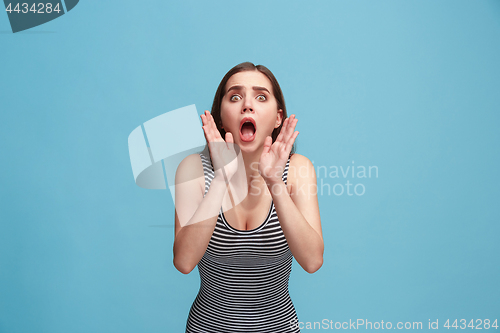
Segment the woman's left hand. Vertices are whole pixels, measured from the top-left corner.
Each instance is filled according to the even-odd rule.
[[[268,136],[265,140],[264,147],[259,163],[259,173],[264,179],[267,185],[270,186],[282,182],[282,176],[292,148],[292,146],[299,132],[294,130],[298,121],[295,117],[295,115],[291,115],[289,118],[285,119],[280,133],[274,143],[272,143],[272,137]]]

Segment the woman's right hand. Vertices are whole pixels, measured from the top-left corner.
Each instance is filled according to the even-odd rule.
[[[203,128],[205,136],[209,149],[211,158],[215,173],[215,176],[228,182],[238,170],[238,161],[234,145],[234,140],[232,135],[230,132],[226,132],[225,141],[223,140],[212,116],[208,111],[206,111],[201,117],[203,124]]]

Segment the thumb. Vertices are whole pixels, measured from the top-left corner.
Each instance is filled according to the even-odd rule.
[[[225,142],[228,143],[234,143],[234,139],[232,133],[228,132],[226,132],[225,138]]]

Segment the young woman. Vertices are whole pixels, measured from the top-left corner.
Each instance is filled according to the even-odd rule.
[[[174,266],[185,275],[198,266],[201,282],[200,290],[190,310],[185,332],[263,332],[267,333],[298,332],[296,312],[287,289],[293,258],[310,274],[322,267],[324,250],[316,187],[316,177],[312,163],[304,156],[293,153],[293,146],[298,133],[295,129],[297,120],[293,114],[288,118],[281,89],[273,74],[266,67],[246,62],[233,67],[223,78],[217,90],[211,111],[201,116],[208,149],[185,158],[178,167],[176,175]]]

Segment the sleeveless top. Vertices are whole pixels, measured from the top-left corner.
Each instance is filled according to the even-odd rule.
[[[288,286],[293,257],[281,228],[275,208],[272,201],[266,220],[258,227],[251,230],[239,230],[234,228],[226,221],[221,207],[214,230],[205,253],[197,265],[201,280],[199,292],[191,307],[186,326],[186,333],[202,332],[207,333],[230,333],[234,332],[257,333],[281,333],[300,332],[297,324],[298,320],[294,306],[289,295]],[[200,152],[205,176],[205,196],[215,175],[209,155]],[[286,185],[290,157],[290,153],[282,178]]]

